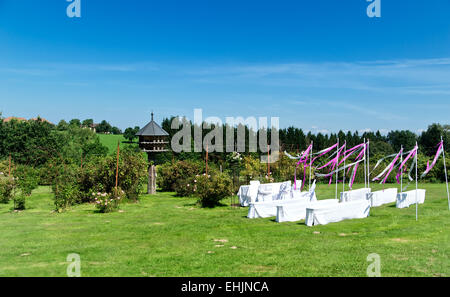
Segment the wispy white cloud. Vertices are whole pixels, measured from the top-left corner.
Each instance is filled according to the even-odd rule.
[[[447,95],[450,91],[450,58],[435,59],[399,60],[348,62],[300,63],[225,65],[208,66],[185,70],[186,75],[194,77],[199,83],[209,83],[226,84],[235,83],[258,84],[272,86],[289,86],[315,88],[340,89],[349,89],[363,91],[406,94],[436,94]]]

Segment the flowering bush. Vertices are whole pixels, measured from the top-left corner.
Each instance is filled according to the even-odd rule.
[[[198,197],[198,203],[203,207],[214,207],[220,204],[221,200],[232,195],[233,194],[232,187],[232,182],[231,178],[227,175],[223,173],[218,172],[214,172],[209,175],[204,174],[196,177],[194,181],[195,185],[194,189],[195,193],[194,195]]]
[[[125,192],[120,189],[116,189],[118,190],[113,190],[113,193],[106,193],[96,192],[98,193],[93,192],[92,195],[95,204],[97,209],[102,213],[107,213],[112,212],[118,209],[119,207],[119,203],[121,199],[125,194]]]
[[[80,193],[78,186],[74,183],[66,182],[68,183],[58,183],[53,186],[54,198],[54,202],[57,212],[61,212],[68,207],[73,205],[79,201]]]
[[[119,167],[118,186],[124,191],[127,198],[136,201],[140,194],[146,181],[147,173],[147,162],[140,152],[136,152],[131,149],[126,148],[120,152]],[[105,158],[100,158],[93,162],[85,164],[80,172],[79,182],[80,189],[85,195],[84,199],[90,199],[89,194],[95,189],[99,191],[111,192],[115,191],[115,184],[117,160],[115,155],[111,155]],[[99,185],[101,185],[101,189],[99,189]]]
[[[32,167],[23,165],[19,165],[14,172],[14,176],[17,177],[17,183],[18,187],[21,191],[22,195],[29,196],[31,196],[33,190],[37,188],[39,184],[39,175],[37,170]]]
[[[9,202],[14,196],[16,187],[16,183],[14,178],[4,176],[4,175],[1,171],[0,174],[0,203],[4,203],[5,204]]]
[[[182,179],[176,182],[175,191],[177,196],[182,197],[190,197],[194,195],[196,190],[196,178],[189,177],[191,178]]]
[[[203,169],[203,164],[198,162],[185,160],[187,161],[177,161],[173,163],[167,163],[162,165],[158,167],[157,183],[160,188],[164,191],[176,191],[178,194],[179,185],[191,177],[201,173]],[[186,185],[188,183],[183,183]]]
[[[15,195],[13,199],[14,201],[14,210],[24,210],[25,208],[25,204],[26,198],[24,194],[22,193],[18,195]]]
[[[53,179],[52,190],[54,194],[54,202],[56,210],[60,212],[73,205],[80,202],[82,199],[82,194],[79,186],[77,182],[77,179],[79,175],[79,171],[78,167],[74,166],[62,166],[57,169],[58,175]]]

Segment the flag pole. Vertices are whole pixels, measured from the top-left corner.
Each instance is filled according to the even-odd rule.
[[[11,154],[9,154],[9,170],[8,175],[10,178],[11,174]]]
[[[366,140],[364,137],[364,148],[363,146],[364,152],[364,181],[365,185],[364,188],[367,188],[367,174],[366,169],[367,171],[366,165],[367,167],[366,152]]]
[[[118,183],[118,179],[119,163],[120,146],[120,139],[118,142],[117,151],[117,156],[116,167],[116,171],[115,186],[116,194],[117,196]]]
[[[336,159],[337,157],[336,170],[336,185],[335,194],[335,198],[338,199],[338,171],[339,155],[339,140],[338,138],[337,145],[338,143],[337,148],[337,155]]]
[[[268,149],[267,156],[267,168],[268,174],[267,174],[269,182],[270,180],[270,165],[269,161],[270,157],[270,147],[268,144],[267,149]]]
[[[345,171],[346,163],[345,155],[346,149],[346,141],[344,144],[344,165],[343,170],[344,168],[343,173],[343,194],[345,191],[345,186],[346,170]]]
[[[312,140],[311,145],[310,159],[309,178],[309,191],[311,191],[311,180],[312,176],[311,178],[312,172],[312,162],[313,150],[313,146],[314,142]]]
[[[367,166],[367,174],[368,188],[370,188],[370,139],[368,139],[367,146],[367,159],[368,157]]]
[[[416,165],[416,222],[418,219],[418,144],[416,141],[416,159],[415,157]]]
[[[208,143],[206,146],[206,151],[205,166],[205,170],[207,177],[208,175]]]
[[[403,193],[403,172],[401,172],[401,192],[400,190],[401,196],[399,197],[404,198],[402,197]],[[401,158],[400,167],[403,162],[403,144],[401,147]],[[401,168],[400,169],[401,171]],[[397,181],[398,183],[398,180]]]
[[[441,135],[441,140],[443,144],[442,148],[443,148],[444,167],[445,175],[446,184],[447,192],[448,201],[449,207],[449,211],[450,209],[450,195],[448,183],[448,177],[446,165],[445,150],[444,141],[443,143],[443,138]]]

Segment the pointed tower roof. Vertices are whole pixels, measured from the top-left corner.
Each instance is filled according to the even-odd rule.
[[[153,113],[151,113],[151,122],[150,122],[137,133],[136,136],[169,136],[169,134],[156,123],[153,119]]]

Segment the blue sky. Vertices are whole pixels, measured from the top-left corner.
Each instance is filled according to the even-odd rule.
[[[366,0],[277,0],[196,0],[188,1],[158,0],[81,0],[82,18],[73,20],[66,16],[67,1],[63,0],[0,0],[0,109],[4,116],[34,117],[39,115],[52,121],[93,118],[97,121],[105,119],[122,128],[145,125],[153,109],[158,120],[173,115],[183,115],[193,118],[193,108],[202,108],[204,116],[244,116],[278,116],[282,127],[293,125],[308,131],[373,130],[409,129],[417,132],[434,122],[449,123],[450,99],[450,1],[382,0],[382,18],[376,19],[366,17]]]

